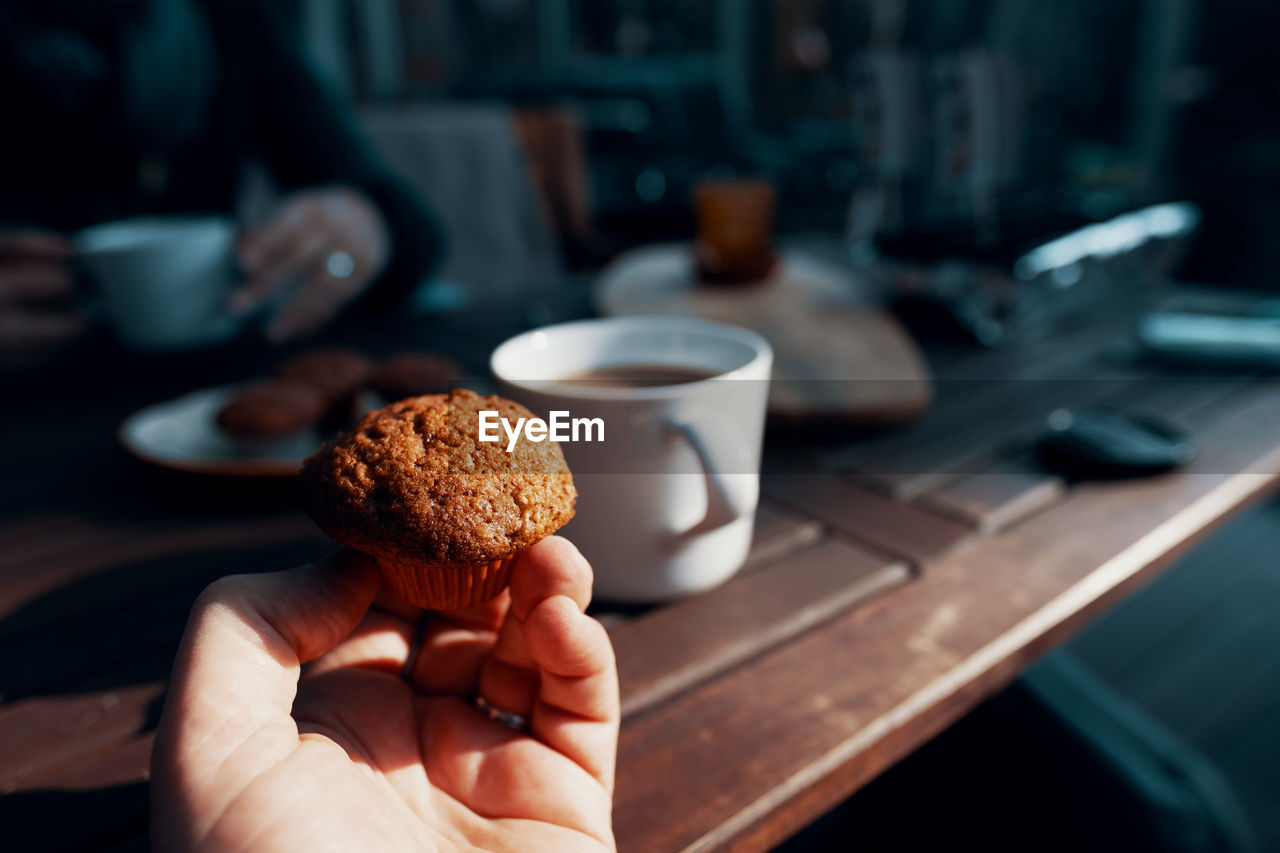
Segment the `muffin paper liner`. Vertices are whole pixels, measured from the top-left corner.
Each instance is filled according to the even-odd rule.
[[[512,566],[516,554],[485,564],[473,566],[442,567],[402,563],[375,555],[385,582],[396,597],[415,606],[436,610],[450,610],[463,609],[486,602],[496,597],[508,586]]]

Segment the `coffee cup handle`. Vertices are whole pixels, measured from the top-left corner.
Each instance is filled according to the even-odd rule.
[[[687,443],[694,452],[703,471],[707,492],[707,508],[705,517],[683,535],[697,535],[723,527],[743,517],[751,511],[751,507],[741,505],[741,500],[736,498],[721,474],[716,471],[706,447],[697,431],[689,425],[669,422],[668,429]]]

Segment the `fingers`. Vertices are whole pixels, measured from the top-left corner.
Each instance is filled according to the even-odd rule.
[[[613,783],[620,705],[616,667],[611,643],[603,625],[582,612],[573,600],[564,595],[543,600],[525,620],[524,633],[529,652],[540,670],[539,689],[531,720],[531,730],[534,735],[581,766],[611,791]]]
[[[67,261],[74,255],[74,248],[70,240],[60,235],[37,230],[20,230],[0,233],[0,255],[13,259]]]
[[[65,240],[38,232],[0,233],[0,311],[0,351],[8,357],[22,357],[55,347],[79,335],[87,325],[85,318],[66,307],[65,300],[74,293],[74,281],[69,265],[60,253]]]
[[[278,254],[278,247],[289,241],[296,230],[306,225],[312,210],[306,199],[293,198],[286,203],[265,224],[244,233],[239,240],[238,253],[240,261],[246,269],[253,270],[265,264],[273,255]]]
[[[570,598],[584,611],[591,601],[593,574],[589,563],[569,540],[559,536],[551,536],[537,543],[522,553],[513,569],[511,588],[512,611],[522,620],[542,601],[553,596],[562,595]]]
[[[86,319],[79,315],[66,311],[39,311],[11,308],[0,312],[0,350],[8,352],[18,352],[55,346],[66,342],[82,333],[88,325]]]
[[[318,262],[328,244],[328,237],[314,222],[314,207],[304,199],[285,206],[277,216],[266,224],[242,236],[239,252],[240,260],[249,280],[231,296],[229,308],[235,314],[248,314],[273,295],[293,277],[309,272]]]
[[[493,648],[497,633],[509,608],[509,594],[505,592],[496,599],[468,609],[430,614],[420,644],[413,671],[408,679],[416,690],[424,694],[468,697],[475,692],[482,666]]]
[[[314,331],[324,325],[378,276],[389,261],[390,236],[380,213],[367,198],[352,190],[338,187],[301,192],[288,200],[274,219],[242,237],[239,256],[250,280],[232,296],[229,307],[234,314],[245,314],[255,309],[293,279],[301,279],[301,287],[277,313],[267,330],[268,339],[280,341]]]
[[[618,683],[612,648],[603,626],[583,613],[590,601],[592,576],[589,564],[568,540],[553,536],[524,551],[513,568],[510,609],[492,651],[481,670],[478,692],[495,707],[530,718],[532,734],[580,765],[608,788],[612,787],[619,715]]]
[[[493,646],[509,604],[509,596],[505,593],[494,600],[465,610],[427,613],[392,597],[383,586],[375,598],[372,607],[349,637],[321,658],[304,668],[303,681],[339,669],[369,669],[404,677],[414,690],[423,694],[468,697],[475,691],[481,665]],[[411,657],[415,660],[411,672],[404,672]]]
[[[474,709],[452,697],[426,699],[422,706],[427,724],[422,729],[422,752],[431,772],[431,781],[443,792],[479,814],[514,822],[534,820],[587,833],[611,846],[610,816],[611,791],[542,743],[479,717]],[[579,844],[556,845],[547,841],[545,849],[579,849]],[[544,849],[529,839],[522,849]],[[479,843],[487,849],[502,849],[502,845]]]
[[[476,691],[480,671],[494,643],[495,632],[461,627],[452,624],[432,622],[428,624],[421,640],[418,654],[410,681],[416,692],[426,695],[468,697]]]
[[[157,762],[192,762],[192,766],[219,766],[251,737],[258,736],[254,752],[262,761],[275,760],[281,751],[296,746],[296,729],[290,715],[302,663],[320,657],[352,632],[372,601],[378,585],[377,569],[371,559],[345,549],[313,566],[272,574],[226,577],[212,584],[197,600],[177,655],[157,743]]]
[[[478,692],[495,707],[527,717],[531,713],[538,686],[538,668],[526,645],[523,624],[526,617],[541,601],[554,596],[567,596],[584,610],[589,602],[592,579],[590,566],[573,545],[562,537],[549,537],[521,553],[512,569],[510,612],[502,625],[492,651],[481,670],[478,685]]]
[[[396,616],[371,608],[349,636],[328,652],[304,667],[301,677],[302,681],[339,669],[365,669],[400,675],[408,660],[415,639],[415,625]]]
[[[74,280],[70,269],[66,264],[43,262],[24,262],[0,267],[0,303],[65,298],[74,292]]]
[[[543,602],[526,621],[523,631],[531,653],[543,678],[538,700],[590,720],[607,721],[617,712],[617,691],[601,691],[592,679],[613,673],[614,665],[613,651],[607,632],[599,622],[583,613],[571,600],[561,595]]]
[[[267,330],[268,340],[279,342],[318,330],[334,317],[369,282],[364,278],[353,277],[344,279],[333,278],[317,258],[317,265],[294,296],[280,311]]]

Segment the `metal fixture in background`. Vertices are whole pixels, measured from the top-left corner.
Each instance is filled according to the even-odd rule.
[[[855,247],[854,260],[885,297],[923,299],[941,306],[982,345],[997,346],[1039,338],[1100,306],[1144,305],[1172,271],[1200,222],[1200,212],[1192,203],[1180,202],[1151,206],[1062,233],[1037,244],[1008,264],[957,257],[945,257],[928,262],[890,254],[866,244]]]

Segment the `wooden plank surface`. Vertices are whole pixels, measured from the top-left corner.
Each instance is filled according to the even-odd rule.
[[[614,823],[623,851],[764,849],[804,825],[1009,681],[1031,661],[1085,619],[1134,586],[1162,562],[1234,510],[1274,486],[1280,458],[1274,424],[1280,423],[1280,394],[1266,389],[1240,396],[1201,432],[1202,454],[1189,471],[1158,478],[1078,487],[1050,513],[1044,513],[936,564],[922,576],[669,703],[624,728]]]
[[[1066,493],[1066,483],[1062,478],[1045,472],[1035,461],[1030,450],[1025,448],[1004,454],[983,472],[959,478],[917,498],[915,503],[922,508],[968,525],[983,533],[995,532],[1051,505]]]
[[[824,525],[817,520],[797,513],[769,500],[762,500],[758,508],[752,543],[744,564],[736,576],[740,577],[753,573],[788,555],[818,542],[824,536]],[[664,605],[620,605],[609,602],[594,602],[589,612],[608,629]]]
[[[1013,444],[1004,448],[981,470],[945,482],[915,499],[917,506],[969,524],[984,533],[994,532],[1046,508],[1061,497],[1067,487],[1062,477],[1044,469],[1035,459],[1030,440],[1015,440]],[[1125,387],[1093,400],[1096,405],[1156,416],[1177,426],[1192,428],[1201,413],[1213,414],[1217,404],[1244,385],[1245,380],[1239,377],[1204,379],[1158,376],[1146,381],[1127,383]]]
[[[0,530],[0,616],[10,617],[18,606],[48,591],[62,589],[78,579],[99,574],[117,567],[214,548],[251,548],[287,540],[310,541],[321,547],[334,547],[301,511],[293,511],[260,519],[248,518],[225,522],[205,522],[159,529],[143,524],[121,524],[88,517],[64,516],[9,519]]]
[[[246,571],[274,571],[311,560],[330,550],[333,545],[309,535],[303,539],[228,545],[181,550],[133,563],[134,550],[126,545],[115,550],[101,549],[93,559],[103,564],[103,569],[25,602],[0,621],[0,644],[11,652],[0,660],[0,697],[9,702],[26,697],[87,691],[167,678],[172,653],[181,635],[190,606],[203,588],[222,575]]]
[[[786,504],[763,503],[752,556],[740,576],[720,590],[642,614],[620,614],[613,624],[628,705],[621,752],[617,824],[622,849],[765,848],[811,819],[1009,679],[1049,643],[1141,578],[1153,563],[1271,482],[1276,460],[1260,466],[1256,476],[1233,476],[1240,466],[1277,441],[1272,425],[1280,421],[1274,398],[1257,390],[1227,394],[1220,410],[1205,407],[1187,420],[1211,439],[1193,473],[1143,483],[1085,486],[1059,497],[1048,512],[1012,510],[1024,493],[1006,488],[987,500],[992,512],[1009,513],[988,539],[975,535],[973,522],[941,517],[933,507],[895,502],[836,475],[816,480],[814,492],[766,483]],[[175,592],[195,583],[195,576],[164,578],[184,555],[207,554],[209,572],[218,567],[208,552],[232,544],[276,567],[275,549],[319,547],[324,542],[301,515],[274,508],[260,516],[235,507],[209,518],[197,506],[148,518],[159,506],[145,488],[121,484],[129,509],[95,506],[88,497],[50,511],[49,498],[80,481],[81,471],[63,471],[58,482],[42,483],[43,462],[10,482],[4,498],[20,510],[0,525],[0,648],[38,650],[41,632],[59,629],[58,613],[89,614],[100,591],[111,587],[139,632],[120,639],[126,660],[116,660],[111,643],[84,644],[105,654],[78,671],[73,646],[92,631],[68,631],[47,673],[0,658],[0,692],[15,684],[27,698],[0,707],[0,784],[13,792],[0,799],[2,814],[76,814],[78,838],[130,842],[145,832],[146,728],[161,686],[144,674],[166,664],[170,647],[126,601],[158,585]],[[1073,350],[1069,335],[1010,361],[1006,354],[978,354],[950,376],[980,382],[917,426],[859,445],[859,453],[918,447],[936,439],[954,442],[942,458],[977,466],[1003,464],[987,444],[977,457],[956,438],[1004,435],[999,396],[1009,392],[991,379],[1035,381],[1049,376],[1088,377],[1097,367],[1096,351]],[[14,444],[59,458],[85,436],[85,427],[69,420]],[[132,475],[135,469],[101,460],[102,441],[93,446],[93,477]],[[1153,406],[1166,413],[1186,395],[1158,388]],[[924,577],[863,600],[927,564]],[[901,492],[918,496],[957,481],[952,472],[922,490]],[[33,483],[42,489],[28,516],[23,498]]]
[[[1115,317],[1102,322],[1055,338],[1013,349],[977,353],[954,364],[937,366],[936,399],[930,411],[914,424],[827,455],[823,464],[827,470],[856,473],[866,485],[900,501],[913,498],[961,474],[975,472],[995,449],[1031,429],[1055,407],[1080,404],[1105,395],[1143,373],[1142,369],[1104,357],[1110,334],[1119,332],[1121,325]]]
[[[32,790],[86,791],[147,781],[150,775],[151,752],[155,737],[155,730],[141,733],[132,733],[106,743],[99,749],[75,755],[74,759],[42,767],[24,778],[14,787],[15,791]]]
[[[1011,442],[1030,440],[1041,428],[1047,416],[1057,408],[1087,406],[1114,394],[1128,382],[1096,380],[1010,382],[988,400],[987,408],[973,407],[962,420],[895,447],[860,449],[856,447],[828,461],[828,467],[848,472],[865,485],[897,500],[910,500],[956,477],[982,471],[985,463]]]
[[[31,787],[44,771],[59,764],[123,741],[142,732],[153,719],[157,704],[163,694],[163,684],[154,683],[129,686],[116,690],[66,696],[42,697],[0,706],[0,794]]]
[[[776,561],[756,572],[740,576],[719,589],[673,603],[610,628],[617,657],[625,717],[634,716],[703,681],[721,673],[906,580],[911,576],[906,564],[864,551],[837,539],[829,539]]]
[[[770,497],[821,520],[840,533],[863,545],[890,556],[906,561],[919,570],[942,557],[973,533],[968,526],[875,493],[840,475],[820,473],[816,474],[770,474],[763,479],[762,487]]]
[[[814,544],[822,538],[824,530],[822,523],[811,517],[796,513],[779,504],[766,499],[761,501],[758,509],[751,548],[740,574],[747,574],[760,569],[794,552]]]

